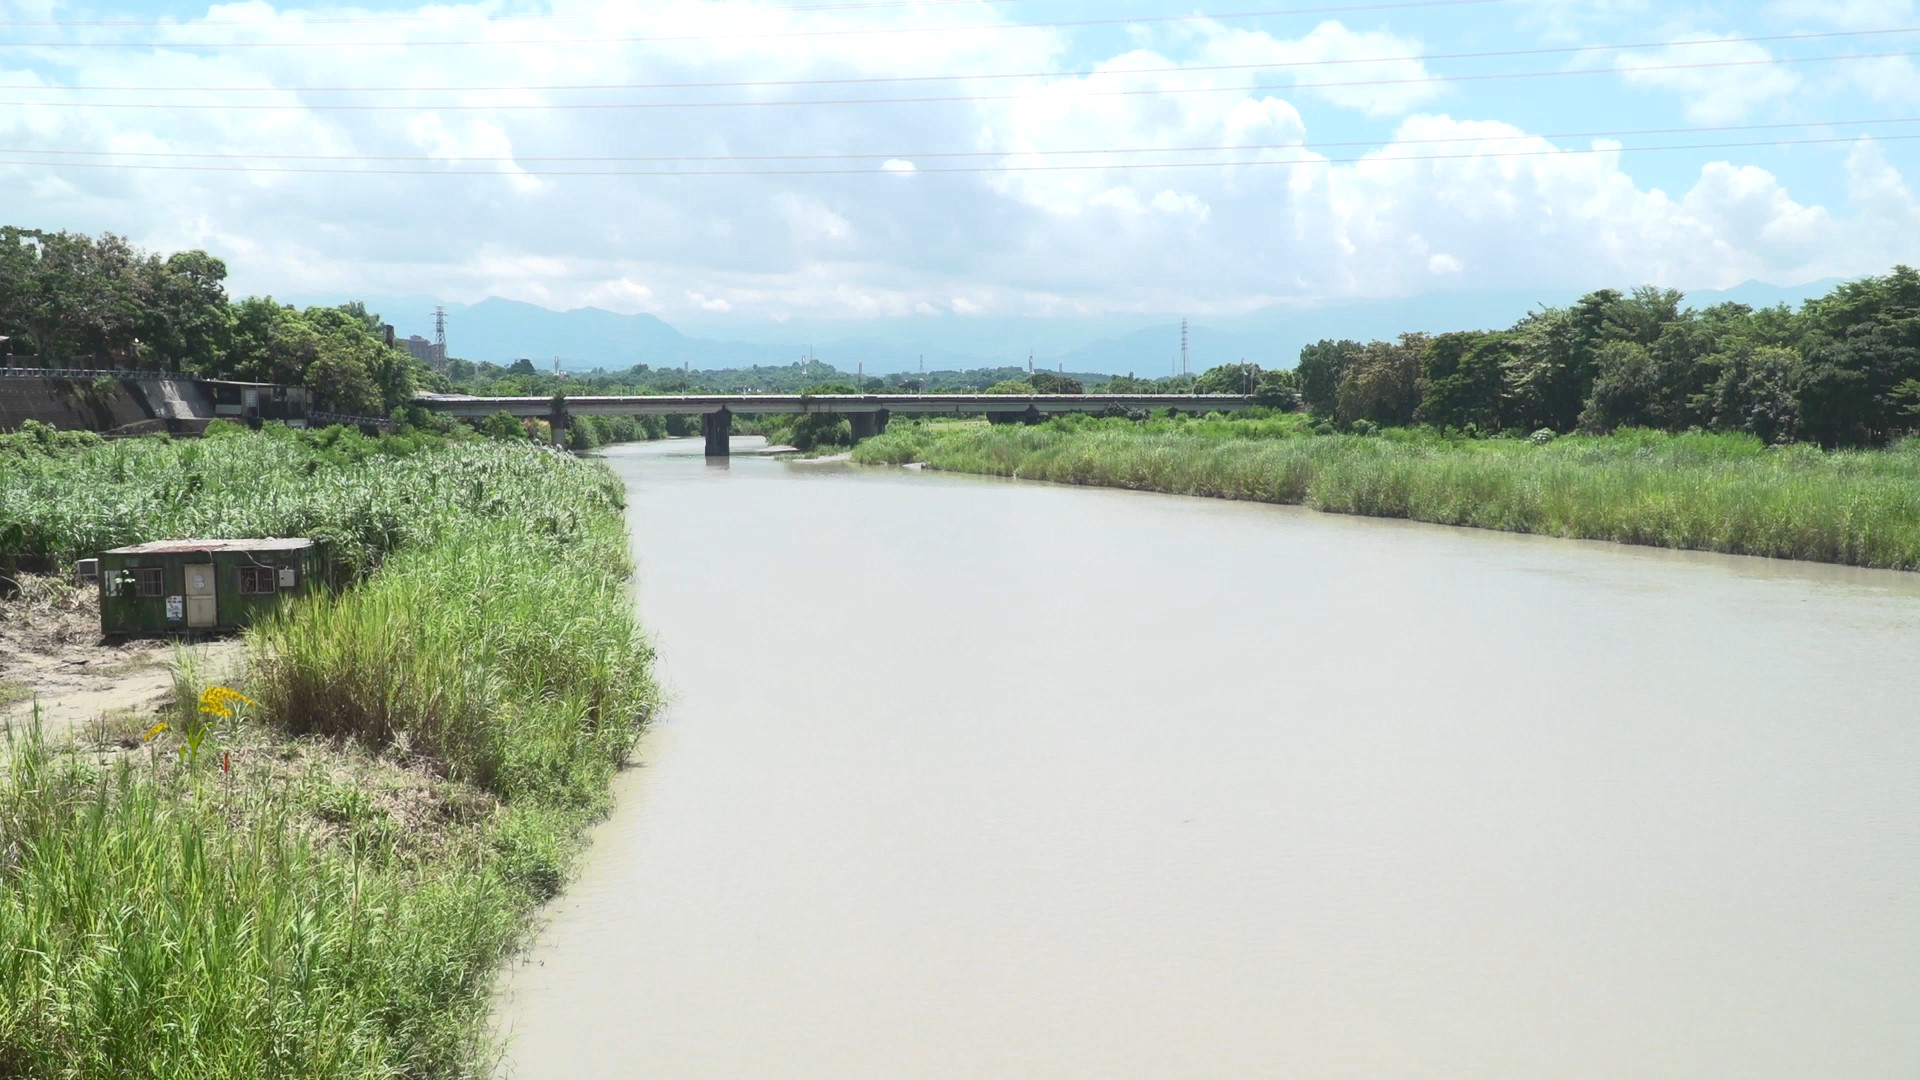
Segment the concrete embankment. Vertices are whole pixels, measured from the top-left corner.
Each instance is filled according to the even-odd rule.
[[[0,431],[16,430],[31,419],[65,430],[90,430],[104,433],[199,432],[214,415],[214,402],[202,386],[193,379],[127,379],[95,380],[53,377],[15,377],[0,379]]]

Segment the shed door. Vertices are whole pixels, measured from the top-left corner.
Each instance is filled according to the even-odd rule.
[[[217,600],[215,588],[215,567],[210,564],[189,564],[184,569],[186,590],[187,624],[190,628],[199,627],[214,627],[217,623]]]

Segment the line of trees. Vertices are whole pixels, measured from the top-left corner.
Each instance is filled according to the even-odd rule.
[[[425,373],[405,351],[387,345],[383,321],[360,304],[300,309],[261,296],[232,301],[225,289],[225,262],[198,249],[159,256],[110,233],[95,236],[0,226],[0,337],[8,337],[15,362],[47,367],[84,367],[161,370],[218,378],[305,386],[322,406],[339,412],[383,416],[408,402]]]
[[[1749,432],[1770,443],[1808,440],[1831,446],[1879,445],[1920,428],[1920,272],[1901,265],[1886,276],[1846,283],[1795,311],[1784,305],[1759,310],[1736,302],[1686,309],[1679,291],[1644,286],[1629,293],[1602,289],[1565,308],[1542,308],[1505,330],[1403,335],[1395,341],[1324,340],[1303,349],[1292,383],[1311,412],[1341,426],[1422,424],[1477,433],[1538,430],[1606,432],[1624,426]]]

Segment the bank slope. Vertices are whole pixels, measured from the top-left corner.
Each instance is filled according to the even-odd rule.
[[[1313,436],[1281,421],[1202,419],[1151,422],[1064,419],[1033,427],[928,424],[897,429],[856,447],[852,460],[869,464],[923,463],[935,469],[1168,493],[1304,505],[1317,510],[1565,537],[1907,570],[1920,569],[1920,440],[1883,451],[1826,452],[1809,445],[1770,448],[1744,435],[1670,435],[1641,431],[1548,440],[1450,440],[1418,432],[1394,431],[1384,436]]]

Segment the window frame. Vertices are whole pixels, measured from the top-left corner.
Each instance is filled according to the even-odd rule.
[[[240,595],[255,596],[274,595],[278,590],[278,568],[270,565],[249,564],[238,567],[238,591]],[[250,580],[256,584],[264,581],[266,588],[249,587]]]
[[[134,586],[133,595],[142,599],[162,597],[166,594],[163,567],[128,567],[134,578]]]

